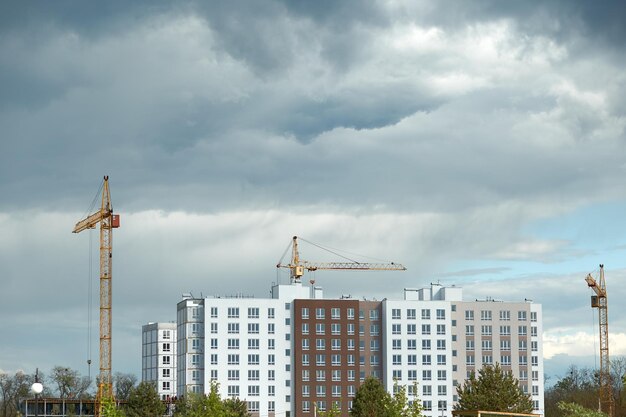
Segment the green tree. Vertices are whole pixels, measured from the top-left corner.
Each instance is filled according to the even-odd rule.
[[[472,410],[503,411],[522,413],[529,413],[533,411],[533,406],[530,395],[524,394],[519,385],[519,382],[508,372],[504,372],[498,363],[494,366],[485,366],[479,370],[479,375],[477,379],[474,372],[470,377],[463,385],[457,387],[458,402],[454,407],[455,410]]]
[[[101,405],[101,417],[125,417],[125,413],[117,407],[115,400],[112,397],[106,396],[102,398]]]
[[[394,417],[391,410],[392,406],[392,400],[390,395],[385,389],[380,381],[376,378],[369,376],[359,388],[356,393],[350,413],[351,417]]]
[[[409,403],[408,399],[406,386],[400,385],[395,380],[394,385],[394,392],[390,404],[391,416],[396,417],[422,417],[422,407],[421,402],[417,394],[417,383],[414,383],[413,388],[415,395],[413,402]]]
[[[34,383],[34,377],[17,371],[14,375],[0,372],[0,415],[4,417],[16,417],[20,399],[33,397],[30,388],[33,381]]]
[[[317,416],[320,417],[337,417],[341,416],[341,411],[338,406],[334,403],[333,403],[332,407],[329,409],[325,411],[317,411]]]
[[[565,417],[607,417],[607,414],[597,411],[586,408],[578,404],[574,403],[559,402],[557,405],[559,410],[561,410]]]
[[[247,403],[243,401],[238,398],[229,398],[223,401],[228,417],[248,417],[252,415],[248,412]]]
[[[128,402],[126,408],[126,414],[130,417],[157,416],[164,415],[166,407],[160,399],[156,384],[152,382],[144,381],[131,389],[128,398]]]
[[[190,393],[185,397],[180,399],[176,404],[174,415],[182,417],[232,417],[219,395],[219,384],[212,381],[209,394],[207,395],[195,393]]]

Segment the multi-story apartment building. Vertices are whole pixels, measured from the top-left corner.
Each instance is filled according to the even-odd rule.
[[[176,392],[176,383],[177,357],[176,350],[177,336],[176,323],[171,322],[169,323],[148,323],[142,327],[142,381],[150,381],[155,383],[160,397],[165,400],[174,396]]]
[[[335,404],[346,417],[357,389],[368,375],[380,378],[387,390],[392,393],[395,385],[406,386],[409,401],[421,400],[426,417],[451,416],[452,406],[457,399],[456,387],[483,365],[499,363],[519,379],[522,389],[532,395],[535,412],[543,414],[543,371],[541,306],[530,302],[462,301],[462,288],[435,284],[423,289],[404,289],[404,299],[375,301],[349,298],[323,299],[321,289],[303,287],[299,282],[273,286],[271,299],[261,299],[238,297],[197,298],[187,297],[178,303],[177,327],[178,341],[177,395],[183,395],[187,392],[209,392],[212,380],[218,383],[223,397],[238,397],[246,401],[253,416],[294,416],[314,417],[317,411],[328,410]]]
[[[454,380],[463,382],[472,372],[476,372],[484,366],[499,363],[505,371],[512,372],[513,376],[519,380],[522,391],[532,395],[535,412],[542,412],[544,399],[542,328],[541,305],[529,301],[519,302],[504,302],[491,299],[453,303],[452,319],[457,329],[456,336],[451,349],[460,352],[453,375]]]
[[[260,299],[239,296],[196,299],[187,297],[177,305],[178,351],[177,391],[180,396],[188,392],[208,392],[213,382],[218,383],[223,397],[238,397],[247,401],[248,409],[254,416],[286,416],[291,412],[292,380],[292,302],[296,299],[306,299],[317,295],[299,283],[288,285],[277,285],[272,288],[272,298]]]

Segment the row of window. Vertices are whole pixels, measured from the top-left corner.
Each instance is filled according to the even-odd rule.
[[[337,320],[341,319],[341,308],[330,308],[330,319]],[[315,308],[315,319],[326,319],[326,309],[322,307]],[[376,309],[369,309],[369,320],[376,321],[380,319],[380,310]],[[308,320],[310,317],[310,307],[301,307],[301,316],[303,320]],[[406,309],[406,318],[415,320],[417,317],[417,309]],[[446,309],[436,309],[435,314],[436,319],[445,320],[446,316]],[[423,320],[427,320],[431,319],[431,309],[421,309],[421,317]],[[355,308],[346,308],[346,318],[352,321],[355,317]],[[402,319],[402,313],[401,309],[392,309],[392,319]],[[365,319],[365,310],[359,310],[359,319]]]
[[[499,310],[499,317],[501,321],[511,321],[511,310]],[[481,310],[481,321],[491,321],[493,312],[490,310]],[[465,310],[465,320],[474,320],[474,316],[475,312],[472,310]],[[527,311],[518,311],[518,321],[527,321]],[[537,312],[530,312],[530,318],[532,322],[537,322]]]
[[[481,325],[481,335],[491,336],[493,332],[493,325]],[[507,325],[501,325],[499,329],[500,331],[500,335],[511,335],[511,326]],[[465,325],[465,332],[466,336],[473,336],[475,333],[475,325]],[[526,336],[527,334],[528,326],[524,325],[520,325],[517,330],[517,334],[521,336]],[[531,337],[538,337],[538,331],[536,326],[531,326]]]
[[[261,309],[258,307],[247,307],[247,317],[250,319],[257,319],[261,318],[260,313]],[[227,318],[240,318],[240,307],[227,307]],[[275,308],[271,307],[267,309],[267,314],[265,318],[271,319],[275,318]],[[210,307],[210,314],[211,318],[217,318],[219,312],[218,307]]]
[[[493,351],[492,340],[481,340],[481,351]],[[511,340],[500,340],[500,351],[511,351]],[[471,351],[475,350],[475,340],[466,340],[466,351]],[[518,340],[518,349],[521,351],[527,351],[527,340]],[[538,351],[538,341],[531,341],[531,351]]]
[[[445,320],[446,316],[446,309],[436,309],[435,314],[436,319],[441,320]],[[431,309],[421,309],[421,320],[431,320]],[[395,320],[402,319],[402,309],[392,309],[391,312],[392,313],[391,318]],[[406,318],[410,320],[416,319],[416,315],[417,309],[406,309]]]
[[[247,323],[247,334],[260,334],[260,323]],[[232,322],[234,323],[227,323],[227,330],[229,334],[240,334],[240,323]],[[217,322],[210,322],[210,332],[217,335],[219,326]],[[267,334],[275,334],[275,323],[267,323]],[[195,333],[193,329],[196,323],[192,323],[192,334],[197,334],[197,330]]]
[[[327,356],[326,354],[321,354],[309,355],[308,353],[304,353],[301,357],[302,366],[309,366],[311,363],[311,358],[314,357],[316,366],[325,366],[327,362]],[[434,356],[437,365],[446,365],[447,361],[447,355],[443,354],[433,355],[428,354],[424,355],[421,355],[421,365],[432,365]],[[341,366],[343,358],[341,354],[332,354],[328,356],[330,359],[331,366]],[[417,365],[418,361],[418,355],[414,354],[406,355],[406,365]],[[352,354],[345,355],[345,360],[348,366],[354,366],[356,363],[356,355]],[[380,356],[376,355],[370,355],[369,360],[369,365],[376,366],[380,365]],[[392,363],[396,365],[402,365],[402,355],[392,355]],[[363,355],[359,355],[359,361],[360,365],[366,365],[366,357]]]
[[[323,400],[314,401],[308,400],[303,400],[301,404],[301,409],[303,413],[308,413],[320,411],[326,411],[328,406],[327,401]],[[437,403],[437,411],[447,411],[447,400],[438,400]],[[432,411],[432,400],[426,400],[422,401],[423,411]],[[329,405],[340,411],[341,409],[341,401],[335,400]],[[352,409],[353,402],[351,399],[348,403],[348,409]],[[409,406],[412,406],[413,401],[409,400]],[[536,409],[538,406],[538,400],[536,406]]]
[[[511,365],[511,355],[500,355],[500,365]],[[482,364],[493,364],[493,355],[482,355]],[[475,355],[466,355],[466,365],[473,366],[475,365]],[[524,355],[519,355],[519,365],[524,366],[528,364],[528,357]],[[538,366],[538,356],[531,356],[531,366]]]

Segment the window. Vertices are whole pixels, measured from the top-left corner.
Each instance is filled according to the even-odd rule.
[[[466,325],[465,328],[465,332],[466,336],[473,336],[474,334],[474,326],[472,325]]]
[[[527,357],[526,355],[520,355],[519,358],[519,365],[522,366],[526,366],[528,364]]]
[[[259,323],[248,323],[248,333],[251,334],[258,334],[259,332]]]
[[[519,375],[520,375],[519,380],[522,381],[526,381],[528,378],[528,374],[527,370],[520,370]]]
[[[431,355],[422,355],[422,365],[431,365]]]
[[[347,346],[348,350],[354,350],[355,348],[355,343],[354,339],[348,339],[347,342]]]
[[[200,327],[199,323],[192,323],[191,326],[191,332],[194,336],[195,335],[199,334]],[[216,328],[217,330],[217,327]]]
[[[417,371],[412,369],[408,369],[410,370],[407,370],[408,378],[409,381],[416,381],[417,379]],[[410,384],[409,386],[411,386]]]
[[[430,325],[428,324],[423,324],[422,327],[422,335],[430,335],[431,330],[430,329]]]
[[[348,370],[347,373],[347,377],[348,381],[353,381],[355,380],[355,376],[356,374],[355,370]]]
[[[481,310],[481,320],[484,321],[491,321],[492,319],[492,312],[489,310]]]
[[[325,350],[325,339],[316,339],[316,350]]]
[[[213,349],[218,349],[218,339],[214,338],[210,340],[210,348]],[[193,339],[192,340],[192,349],[196,349],[199,348],[199,344],[199,339]],[[198,341],[198,343],[196,343],[196,340]]]
[[[407,309],[407,319],[411,320],[415,320],[416,318],[416,309]]]
[[[253,412],[258,412],[259,410],[259,401],[248,401],[247,404],[248,411]],[[255,394],[249,394],[252,396]],[[249,393],[250,391],[250,386],[249,388]]]
[[[316,388],[316,396],[319,397],[324,397],[326,394],[326,386],[324,385],[317,385]]]
[[[534,352],[538,351],[538,342],[536,341],[532,341],[531,344],[531,350]]]
[[[471,366],[475,365],[475,360],[474,355],[466,355],[466,365],[470,365]]]
[[[527,312],[525,311],[518,311],[518,321],[526,321],[527,319]]]
[[[438,324],[437,327],[437,335],[445,335],[446,331],[445,328],[446,327],[445,324]]]
[[[408,324],[407,327],[407,334],[411,335],[415,335],[416,333],[416,324]]]
[[[239,308],[235,307],[229,307],[228,310],[228,318],[239,318]]]
[[[316,318],[319,319],[325,319],[325,309],[323,308],[316,308]]]
[[[239,349],[239,339],[228,339],[228,349]]]
[[[402,355],[396,354],[394,355],[392,355],[392,364],[395,365],[401,365],[402,363]]]
[[[416,350],[416,339],[408,339],[407,342],[407,346],[408,350]]]
[[[319,335],[324,335],[325,333],[325,324],[323,323],[316,323],[316,334]]]
[[[447,389],[446,385],[438,385],[438,394],[439,396],[443,396],[447,395]]]
[[[437,350],[445,350],[446,348],[446,340],[444,339],[438,339],[437,342]]]
[[[341,386],[339,385],[333,385],[332,388],[332,396],[335,397],[341,397]]]
[[[475,348],[475,344],[474,340],[466,340],[466,350],[469,351],[473,351]]]
[[[268,370],[268,380],[272,381],[275,380],[275,371],[273,370]]]
[[[432,401],[428,400],[424,401],[423,402],[423,410],[427,411],[431,411],[432,409]]]
[[[308,370],[302,370],[302,378],[301,376],[302,381],[309,381],[310,377],[310,371]]]
[[[228,370],[228,380],[239,380],[239,370]]]
[[[302,341],[302,350],[309,350],[309,339],[307,338],[303,338]]]
[[[436,311],[437,319],[440,320],[444,320],[445,318],[445,309],[437,309]]]
[[[536,356],[532,356],[531,359],[531,363],[533,367],[536,366],[538,366],[538,357]]]
[[[308,401],[302,401],[302,411],[306,413],[310,412],[310,402]]]
[[[474,311],[472,310],[465,310],[465,320],[474,320]]]
[[[191,364],[194,366],[198,366],[200,363],[200,355],[196,354],[192,354],[191,357]],[[169,361],[168,362],[169,364]]]
[[[273,354],[268,354],[268,365],[275,365],[275,355]]]
[[[520,340],[519,343],[519,350],[522,351],[526,351],[527,349],[527,341],[525,340]]]
[[[531,326],[531,336],[533,337],[537,337],[537,327],[535,326]]]
[[[371,309],[369,312],[370,319],[371,321],[375,321],[379,319],[379,311],[376,309]]]
[[[331,326],[331,334],[336,335],[340,335],[341,333],[341,324],[337,323],[332,323]]]
[[[537,312],[530,312],[531,323],[532,322],[537,322]]]
[[[217,318],[218,314],[218,308],[216,307],[211,307],[210,312],[211,318]]]
[[[228,360],[228,364],[231,365],[238,365],[239,363],[239,355],[237,354],[229,354],[227,358]]]
[[[332,381],[340,381],[341,379],[341,371],[339,370],[332,370]]]
[[[355,333],[355,325],[353,323],[349,323],[347,326],[347,331],[348,335],[354,335]]]
[[[275,309],[273,308],[268,308],[268,318],[270,319],[274,319],[275,317]]]
[[[229,385],[227,390],[229,398],[230,397],[238,397],[239,395],[239,386],[237,385]]]
[[[392,324],[392,334],[397,334],[395,335],[401,334],[401,325],[399,324]]]
[[[211,333],[213,334],[218,333],[218,323],[211,323]],[[192,323],[195,324],[197,323]],[[197,335],[197,332],[196,333]]]
[[[492,334],[492,326],[490,325],[485,325],[481,326],[481,334],[485,336],[491,336]]]
[[[511,332],[511,330],[510,325],[501,325],[500,328],[500,335],[507,336],[509,336]]]
[[[347,317],[349,320],[353,320],[355,316],[355,312],[354,308],[348,308],[347,311]]]
[[[511,365],[511,356],[509,355],[501,355],[501,364],[504,365]]]
[[[170,368],[165,368],[163,369],[162,370],[162,377],[167,378],[171,377],[170,376]]]
[[[163,381],[162,384],[162,388],[165,392],[166,391],[170,390],[170,382],[168,381]]]
[[[163,342],[162,347],[163,352],[169,352],[171,351],[171,347],[170,343],[164,343]]]
[[[304,306],[301,310],[301,315],[302,319],[308,319],[309,317],[309,308],[305,307]]]
[[[228,323],[228,333],[231,334],[238,334],[239,332],[239,323]]]
[[[259,308],[257,307],[249,307],[248,310],[248,318],[251,319],[255,319],[259,318]]]
[[[259,365],[259,354],[249,354],[248,357],[248,365]]]
[[[340,309],[338,308],[331,308],[331,319],[340,319]]]
[[[248,388],[248,396],[259,396],[260,392],[260,387],[257,385],[249,385]],[[251,409],[250,411],[252,411]]]
[[[378,351],[380,347],[380,341],[377,339],[374,339],[370,340],[370,350],[373,351]]]
[[[438,402],[438,411],[443,411],[447,410],[447,402],[445,400],[441,400],[439,401]]]
[[[521,335],[526,335],[527,333],[527,326],[523,325],[525,326],[518,326],[518,334]]]
[[[508,310],[500,310],[499,315],[500,313],[500,320],[503,321],[510,321],[510,311]]]
[[[270,350],[274,350],[275,348],[275,339],[268,339],[268,349]]]
[[[331,342],[331,349],[334,350],[340,350],[341,348],[341,340],[339,339],[332,339]]]
[[[482,363],[485,365],[489,365],[493,364],[493,356],[491,355],[483,355],[482,358]]]
[[[438,354],[437,357],[437,364],[440,365],[445,365],[446,363],[446,355],[444,354]]]
[[[399,309],[392,309],[392,319],[401,319],[401,310]]]
[[[539,379],[539,372],[537,371],[532,371],[532,380],[534,381],[538,381]]]
[[[422,349],[425,350],[430,350],[431,348],[431,340],[427,339],[422,339]]]
[[[302,354],[302,365],[304,366],[308,366],[309,364],[309,354]]]
[[[483,351],[491,351],[492,349],[492,341],[490,340],[482,340],[481,345]]]
[[[163,355],[162,362],[165,365],[169,365],[171,362],[171,357],[168,355],[164,356]],[[199,357],[199,355],[193,355],[192,357],[193,359],[193,356]]]
[[[326,355],[324,354],[316,354],[316,365],[319,366],[325,366],[326,362]]]
[[[511,349],[511,344],[510,340],[501,340],[500,343],[500,350],[503,351],[510,351]]]
[[[370,335],[373,336],[378,336],[380,332],[380,325],[376,324],[371,324],[370,327]]]
[[[268,412],[274,412],[275,410],[275,401],[269,401],[268,404]],[[272,393],[268,394],[271,396],[273,396],[275,395],[272,390]],[[274,388],[272,385],[270,388]]]
[[[352,354],[348,354],[347,357],[347,361],[349,366],[354,366],[355,364],[355,355]]]
[[[427,320],[430,319],[430,310],[428,309],[422,309],[421,311],[421,315],[423,320]]]
[[[432,387],[429,385],[423,385],[422,394],[424,396],[431,396],[432,394]]]
[[[211,354],[210,358],[212,366],[213,365],[217,365],[218,363],[218,355],[216,354]]]
[[[438,370],[437,373],[437,379],[440,381],[445,381],[447,377],[447,375],[446,370]]]
[[[417,365],[417,355],[413,354],[411,354],[407,356],[407,364],[410,365]]]
[[[392,371],[392,378],[395,380],[401,380],[402,378],[402,371],[398,369]]]
[[[397,350],[401,349],[401,339],[393,339],[392,342],[392,348],[393,350]]]

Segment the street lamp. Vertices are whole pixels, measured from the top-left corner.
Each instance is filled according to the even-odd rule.
[[[38,367],[36,370],[35,381],[32,385],[31,387],[31,391],[35,394],[35,416],[38,417],[38,399],[39,394],[41,394],[43,390],[43,385],[39,382],[38,373]]]

